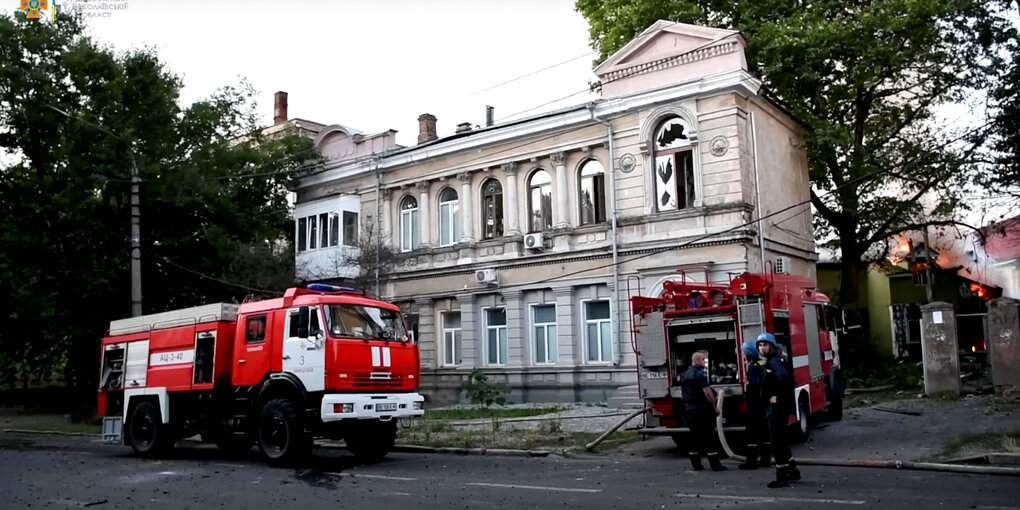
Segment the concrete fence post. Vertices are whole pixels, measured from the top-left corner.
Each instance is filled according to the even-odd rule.
[[[1006,392],[1020,388],[1020,301],[1009,298],[997,298],[988,303],[988,332],[987,347],[992,374],[992,383],[997,392]]]
[[[936,302],[921,306],[921,333],[924,373],[924,384],[925,394],[929,396],[940,394],[958,395],[960,391],[960,371],[957,334],[955,315],[952,305],[944,302]]]

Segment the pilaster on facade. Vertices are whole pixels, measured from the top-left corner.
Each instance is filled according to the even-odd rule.
[[[440,366],[439,359],[438,339],[436,332],[435,315],[434,304],[432,298],[418,298],[414,301],[415,307],[418,311],[418,341],[420,356],[423,366],[434,367]]]
[[[481,343],[484,339],[484,335],[479,334],[480,330],[476,311],[474,294],[458,294],[456,296],[460,309],[461,326],[462,356],[461,368],[470,368],[484,366],[482,356],[483,351]]]
[[[520,290],[513,290],[505,290],[501,292],[504,299],[507,323],[508,350],[507,359],[507,366],[518,367],[530,365],[530,350],[528,346],[529,341],[527,333],[527,314],[522,308],[522,297],[524,293]]]
[[[419,192],[419,196],[420,246],[423,248],[431,247],[431,230],[430,213],[431,209],[430,200],[430,181],[425,180],[415,183],[415,189]]]
[[[517,183],[518,163],[514,162],[510,162],[500,165],[507,176],[506,195],[507,198],[506,203],[507,207],[506,216],[507,224],[505,229],[507,236],[517,236],[521,235],[519,220],[517,190],[518,192]]]
[[[379,216],[378,226],[379,228],[376,234],[380,239],[392,239],[392,191],[389,187],[380,189],[382,207]]]
[[[472,243],[474,240],[473,229],[474,223],[472,217],[472,212],[474,208],[474,203],[472,199],[472,180],[473,176],[471,172],[463,172],[458,175],[461,185],[460,211],[461,215],[461,235],[459,241],[463,243]]]
[[[582,364],[580,344],[580,326],[578,322],[578,316],[575,310],[574,295],[574,288],[570,286],[556,287],[552,289],[555,297],[559,359],[559,364],[569,364],[578,365]]]
[[[555,168],[556,190],[555,205],[553,213],[554,228],[561,229],[569,228],[570,222],[568,204],[568,197],[566,164],[567,156],[565,152],[556,152],[549,156]]]

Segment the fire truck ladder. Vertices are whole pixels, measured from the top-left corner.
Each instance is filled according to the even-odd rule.
[[[740,303],[737,308],[738,320],[741,332],[740,341],[755,340],[759,334],[765,330],[763,307],[762,300],[759,298]]]

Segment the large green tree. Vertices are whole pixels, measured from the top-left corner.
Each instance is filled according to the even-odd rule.
[[[146,313],[218,301],[233,301],[264,291],[278,291],[293,281],[292,229],[286,187],[295,174],[306,168],[313,153],[309,139],[291,131],[263,137],[259,129],[249,86],[227,87],[189,106],[180,105],[181,82],[150,49],[118,53],[85,37],[81,20],[61,16],[52,24],[17,14],[0,16],[0,184],[0,386],[10,385],[15,377],[64,369],[68,381],[91,405],[99,357],[98,341],[111,320],[131,315],[129,171],[135,164],[142,179],[140,199],[143,306]]]
[[[840,249],[842,261],[841,303],[857,305],[859,264],[868,251],[896,233],[913,229],[935,218],[947,222],[961,206],[961,194],[974,166],[974,155],[987,140],[973,135],[984,130],[985,119],[945,119],[943,106],[961,101],[973,92],[983,90],[1002,67],[1001,43],[1014,31],[1003,15],[982,0],[827,0],[807,2],[794,0],[577,0],[576,8],[589,21],[592,46],[603,60],[654,22],[663,19],[741,31],[748,43],[747,54],[750,70],[763,80],[764,92],[792,113],[806,128],[804,144],[808,156],[817,236]],[[935,210],[923,211],[921,197],[934,197]]]

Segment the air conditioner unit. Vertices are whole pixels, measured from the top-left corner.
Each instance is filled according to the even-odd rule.
[[[495,283],[497,280],[496,269],[482,269],[475,271],[475,278],[477,283]]]
[[[774,268],[774,272],[780,274],[790,274],[791,268],[791,259],[786,256],[778,256],[776,260]]]
[[[526,249],[534,251],[539,251],[544,249],[544,242],[542,233],[531,233],[525,235],[524,240],[524,244]]]

